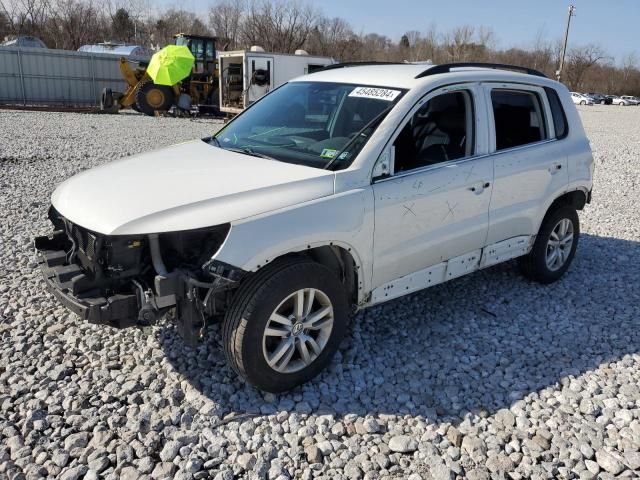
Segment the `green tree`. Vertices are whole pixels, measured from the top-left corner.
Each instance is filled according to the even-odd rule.
[[[123,7],[117,9],[115,13],[112,17],[111,32],[114,40],[128,42],[134,40],[135,34],[135,26],[133,21],[130,16],[129,12]]]
[[[404,49],[408,49],[410,48],[410,44],[408,36],[406,34],[402,36],[400,40],[400,47]]]

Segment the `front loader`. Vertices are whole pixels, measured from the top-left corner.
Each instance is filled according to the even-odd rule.
[[[108,113],[117,113],[120,109],[131,108],[151,116],[167,111],[175,105],[184,110],[190,110],[192,105],[196,105],[201,112],[214,113],[218,111],[218,78],[216,54],[216,37],[189,35],[180,33],[174,36],[176,45],[183,45],[188,47],[195,59],[192,71],[188,77],[172,86],[161,85],[155,84],[146,71],[146,64],[140,63],[134,68],[126,58],[120,58],[120,71],[128,86],[126,92],[114,92],[108,88],[103,89],[100,101],[101,111]]]

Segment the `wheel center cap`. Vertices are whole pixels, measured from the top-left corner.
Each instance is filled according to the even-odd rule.
[[[298,336],[303,330],[304,325],[303,324],[302,322],[298,322],[293,325],[292,330],[291,332],[293,336]]]

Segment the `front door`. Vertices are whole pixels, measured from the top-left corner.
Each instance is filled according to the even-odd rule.
[[[435,92],[414,108],[404,126],[393,140],[391,151],[394,159],[393,174],[374,183],[375,207],[374,257],[373,288],[378,287],[409,274],[485,247],[488,224],[488,214],[493,178],[493,159],[485,154],[486,142],[485,122],[479,122],[484,106],[479,87],[470,85]]]

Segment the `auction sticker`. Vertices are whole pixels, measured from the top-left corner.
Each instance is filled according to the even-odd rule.
[[[398,90],[372,87],[363,87],[357,87],[347,96],[352,97],[371,98],[378,99],[388,101],[392,101],[402,92]]]

